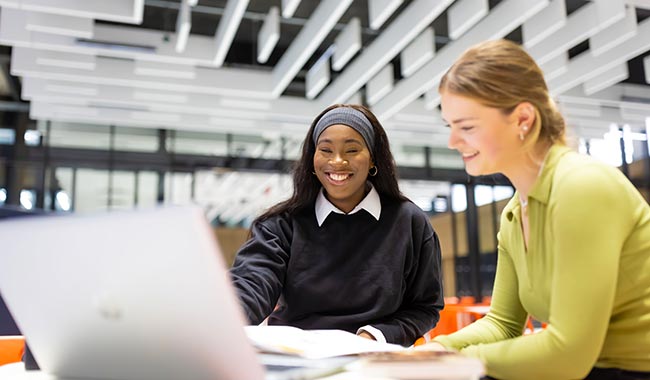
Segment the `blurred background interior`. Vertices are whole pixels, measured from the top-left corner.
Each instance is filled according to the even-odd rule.
[[[620,168],[647,197],[650,186],[650,160],[648,152],[650,119],[650,0],[322,0],[227,0],[0,0],[0,206],[22,212],[90,212],[169,204],[198,204],[206,210],[229,260],[245,238],[249,224],[262,210],[289,196],[292,187],[290,171],[312,119],[329,104],[347,102],[367,104],[385,125],[398,166],[403,192],[429,214],[443,244],[446,296],[489,296],[495,268],[498,215],[513,191],[507,180],[499,176],[475,178],[466,176],[460,156],[447,148],[448,131],[440,117],[437,84],[444,71],[468,47],[483,40],[503,37],[522,43],[544,70],[551,92],[567,120],[572,146]]]

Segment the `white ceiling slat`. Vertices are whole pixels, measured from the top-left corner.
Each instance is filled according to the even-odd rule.
[[[566,73],[548,82],[549,88],[552,94],[559,94],[594,77],[607,70],[637,56],[650,48],[650,41],[647,37],[650,33],[650,19],[644,21],[637,26],[637,34],[632,38],[598,56],[594,56],[588,51],[574,58],[569,62],[568,69]]]
[[[582,86],[576,86],[558,95],[557,99],[562,103],[578,104],[598,106],[625,107],[643,109],[650,107],[650,88],[647,86],[627,83],[621,84],[620,83],[602,90],[590,96],[585,94]],[[640,100],[640,102],[632,100]]]
[[[408,77],[424,65],[424,64],[435,56],[435,33],[433,28],[431,27],[426,29],[407,46],[400,54],[400,61],[401,73],[403,77]]]
[[[559,103],[559,108],[562,113],[565,117],[573,117],[577,116],[584,117],[590,117],[597,118],[601,116],[601,107],[592,105],[579,105],[571,104]]]
[[[598,22],[598,13],[595,3],[589,2],[571,14],[567,19],[565,25],[550,35],[545,39],[528,50],[530,55],[541,65],[553,59],[559,54],[568,50],[596,33],[600,30],[600,26]]]
[[[186,94],[172,93],[162,93],[159,91],[155,92],[143,90],[134,89],[132,92],[133,99],[139,101],[143,101],[148,104],[152,102],[156,102],[182,104],[187,104],[190,97]]]
[[[627,0],[625,1],[628,5],[629,4],[638,8],[646,9],[650,9],[650,0]]]
[[[197,93],[191,94],[172,91],[156,91],[157,97],[145,97],[153,92],[146,89],[136,89],[108,84],[102,85],[91,85],[72,82],[47,80],[30,77],[24,80],[22,96],[26,101],[34,99],[41,100],[49,99],[59,103],[73,103],[78,99],[74,95],[74,91],[80,91],[79,97],[92,91],[94,100],[104,103],[118,106],[132,106],[166,110],[170,112],[224,116],[233,118],[242,117],[258,120],[283,120],[300,122],[307,126],[316,114],[322,110],[313,103],[303,98],[291,97],[283,97],[271,100],[259,100],[255,101],[248,98],[236,98]],[[48,89],[50,88],[63,89],[63,92]]]
[[[35,62],[37,65],[58,67],[82,70],[87,70],[91,71],[96,69],[96,57],[92,55],[71,53],[65,53],[53,51],[43,51],[35,57]]]
[[[441,13],[445,10],[452,0],[416,0],[408,5],[396,18],[347,68],[325,90],[317,100],[324,106],[344,101],[361,88],[369,80],[386,65]]]
[[[404,122],[419,123],[430,127],[436,125],[441,126],[445,124],[441,116],[440,111],[436,109],[432,110],[427,109],[426,105],[422,99],[419,99],[410,103],[388,120],[399,122]]]
[[[93,37],[93,26],[94,22],[92,19],[63,15],[55,15],[46,13],[34,12],[27,12],[27,22],[24,28],[29,31],[55,34],[88,39]]]
[[[592,0],[595,5],[597,9],[598,21],[601,29],[605,29],[624,18],[626,13],[626,9],[624,0]]]
[[[24,95],[31,93],[37,95],[43,92],[54,92],[60,94],[64,94],[73,95],[75,99],[80,96],[85,97],[93,97],[97,96],[98,92],[97,88],[93,86],[85,86],[77,84],[64,83],[58,84],[53,83],[51,84],[46,84],[40,88],[34,89],[29,85],[35,81],[31,80],[23,80],[22,94],[22,98],[26,100],[31,99]]]
[[[450,6],[447,13],[448,19],[448,29],[449,37],[454,40],[459,38],[463,34],[472,27],[486,15],[487,15],[489,9],[487,0],[458,0]]]
[[[523,23],[522,30],[523,45],[529,49],[549,36],[561,28],[566,24],[566,5],[564,0],[552,0],[549,5],[538,13],[534,19],[530,19]]]
[[[199,67],[195,69],[196,77],[192,80],[173,78],[166,78],[164,82],[157,78],[134,75],[134,61],[109,59],[102,57],[97,57],[95,70],[91,71],[87,70],[82,71],[57,67],[42,67],[35,64],[36,58],[39,54],[38,50],[16,47],[12,53],[12,75],[31,76],[49,79],[74,81],[86,83],[105,84],[110,84],[133,87],[208,94],[240,96],[249,96],[253,98],[270,98],[271,78],[268,73],[232,68],[222,68],[218,69]]]
[[[190,5],[188,0],[182,0],[180,6],[177,18],[176,27],[176,38],[175,51],[178,53],[182,53],[185,49],[189,36],[191,28],[191,14]]]
[[[441,98],[437,88],[433,88],[424,93],[424,104],[426,109],[428,110],[432,110],[436,108],[440,103]]]
[[[455,60],[470,46],[483,40],[503,37],[547,5],[549,1],[529,0],[505,0],[500,3],[478,24],[454,43],[447,46],[440,50],[436,56],[410,77],[402,80],[396,84],[392,92],[382,99],[373,109],[380,118],[388,118],[427,91],[434,88],[444,73]]]
[[[306,97],[311,100],[315,98],[330,81],[330,71],[329,56],[325,59],[321,59],[314,64],[308,71],[305,79],[306,91]]]
[[[282,0],[282,17],[285,18],[292,18],[297,8],[300,3],[300,0]]]
[[[636,32],[637,25],[636,20],[636,13],[634,8],[631,7],[626,10],[626,16],[622,19],[597,33],[590,38],[590,50],[593,55],[598,55],[634,36]]]
[[[650,105],[647,109],[641,110],[633,108],[621,107],[620,110],[620,115],[622,119],[635,122],[639,125],[643,125],[646,119],[646,118],[650,118]]]
[[[392,89],[394,80],[393,69],[394,71],[393,64],[388,64],[366,84],[366,100],[368,104],[372,106],[376,103]]]
[[[257,61],[260,63],[266,63],[268,60],[280,37],[280,22],[279,9],[274,6],[269,11],[265,18],[263,24],[258,33],[257,40]]]
[[[215,56],[213,60],[214,65],[218,67],[222,67],[233,40],[236,32],[240,24],[249,1],[250,0],[228,0],[225,8],[224,13],[219,22],[215,36],[215,43],[216,49]]]
[[[626,62],[624,62],[598,75],[587,80],[583,83],[585,95],[591,95],[601,90],[611,86],[628,78],[629,76],[628,66]]]
[[[358,17],[354,17],[339,34],[335,39],[334,44],[335,48],[332,58],[332,69],[336,71],[341,71],[344,67],[361,48],[362,47],[361,30],[361,23]]]
[[[369,23],[371,28],[376,30],[380,28],[385,22],[397,9],[403,2],[403,0],[368,0]]]
[[[23,10],[71,16],[83,18],[137,24],[141,24],[144,8],[144,0],[122,0],[100,1],[76,0],[21,0],[20,2],[12,1],[4,1],[0,2],[1,7],[19,7]]]
[[[544,74],[545,80],[548,81],[560,75],[564,74],[567,70],[567,66],[569,61],[568,54],[559,54],[554,58],[546,62],[540,66]]]
[[[22,0],[0,0],[0,7],[5,8],[20,8],[21,6]]]
[[[22,46],[29,45],[31,32],[27,31],[25,27],[28,17],[28,13],[24,11],[17,9],[5,7],[2,7],[0,13],[0,43],[5,45],[16,46]]]
[[[102,44],[82,43],[71,37],[31,32],[25,30],[26,13],[19,10],[4,7],[0,13],[0,43],[8,45],[29,47],[48,50],[146,60],[193,65],[211,65],[214,54],[213,37],[190,35],[186,49],[182,55],[175,52],[174,36],[167,42],[165,38],[167,34],[161,31],[149,30],[126,26],[104,25],[95,25],[93,32],[94,40],[102,41]],[[144,50],[138,46],[152,47]]]
[[[646,83],[650,84],[650,56],[646,56],[643,60],[644,74],[645,72],[645,79]]]
[[[196,79],[196,73],[193,66],[146,61],[136,60],[134,66],[134,72],[136,75],[153,76],[163,78]]]
[[[273,70],[273,85],[272,94],[275,98],[281,95],[295,76],[326,37],[343,14],[348,8],[353,0],[322,0],[318,6]]]
[[[221,116],[217,117],[205,115],[181,114],[168,113],[158,118],[149,118],[143,115],[140,119],[134,119],[132,114],[133,110],[85,106],[59,105],[37,101],[33,101],[30,108],[30,117],[37,119],[45,119],[79,123],[86,123],[104,125],[116,124],[116,125],[146,128],[168,128],[178,130],[184,130],[214,132],[235,132],[239,134],[256,136],[271,131],[281,134],[294,135],[300,135],[305,136],[305,123],[297,123],[245,120],[241,118],[228,118]]]
[[[52,119],[140,127],[242,133],[253,135],[268,133],[301,141],[310,122],[329,100],[364,101],[377,113],[404,161],[421,165],[411,152],[422,146],[445,147],[447,138],[439,116],[437,83],[450,64],[468,47],[483,40],[503,37],[522,24],[523,41],[531,52],[544,55],[541,65],[551,89],[578,131],[599,118],[578,107],[616,107],[617,112],[609,112],[604,118],[619,123],[629,120],[638,121],[648,105],[647,91],[638,93],[617,82],[624,78],[627,61],[649,51],[637,36],[630,38],[634,8],[629,6],[625,15],[627,22],[614,21],[624,7],[637,1],[502,0],[464,33],[456,28],[473,14],[485,12],[485,0],[449,0],[441,9],[449,14],[450,39],[439,52],[435,51],[435,33],[430,29],[423,34],[412,30],[429,28],[437,16],[430,18],[433,0],[421,8],[417,17],[404,21],[417,4],[426,4],[427,0],[402,1],[388,0],[368,1],[393,8],[377,31],[364,30],[356,17],[344,28],[337,24],[351,5],[329,0],[310,3],[324,17],[281,21],[293,26],[285,31],[294,36],[297,25],[303,26],[293,41],[283,35],[291,44],[274,68],[245,64],[216,68],[212,62],[216,56],[215,37],[187,34],[185,51],[175,51],[183,42],[184,30],[170,33],[167,26],[156,25],[156,30],[119,24],[95,23],[90,18],[84,19],[93,35],[78,38],[59,20],[78,18],[90,8],[108,10],[100,19],[111,18],[111,8],[123,16],[134,13],[135,0],[116,0],[103,5],[89,5],[89,0],[23,0],[14,2],[14,8],[3,5],[12,0],[0,0],[0,43],[11,45],[16,53],[12,63],[14,73],[23,75],[22,97],[35,103],[33,114]],[[323,92],[316,102],[302,96],[282,95],[325,39],[331,36],[336,40],[326,55],[340,72],[332,84],[322,80],[318,86],[313,86],[315,77],[307,75],[309,98]],[[568,50],[589,38],[589,51],[569,61]],[[453,14],[473,1],[480,1],[458,24]],[[196,5],[196,0],[176,0],[176,6],[151,3],[146,7],[171,8]],[[391,61],[399,55],[402,70],[399,82],[395,83]],[[228,17],[222,6],[203,5],[200,10]],[[243,17],[261,23],[268,14],[250,10]],[[350,29],[355,29],[353,49],[341,48]],[[275,7],[275,25],[279,25],[286,0],[282,8]],[[355,8],[350,16],[362,17],[365,10]],[[279,26],[275,30],[272,51],[280,37]],[[87,3],[73,10],[64,8],[80,1]],[[48,13],[41,21],[31,13],[38,11]],[[540,48],[551,44],[553,51],[549,56]],[[565,3],[573,9],[580,7],[567,18]],[[579,97],[583,103],[566,103],[566,95],[573,100]],[[554,12],[555,17],[545,21],[543,15]],[[32,5],[31,11],[21,8],[24,2]],[[250,33],[243,31],[241,37],[247,41]],[[616,59],[600,60],[601,55]],[[318,72],[316,65],[309,72]],[[291,93],[300,86],[291,86]]]

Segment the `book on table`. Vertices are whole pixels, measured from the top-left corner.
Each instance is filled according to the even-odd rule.
[[[416,350],[398,345],[373,341],[342,330],[305,330],[288,326],[247,326],[245,329],[247,336],[260,353],[263,362],[280,363],[298,360],[302,366],[316,365],[330,368],[340,367],[349,372],[357,372],[364,375],[402,379],[478,379],[484,375],[484,368],[479,360],[465,357],[455,352]]]

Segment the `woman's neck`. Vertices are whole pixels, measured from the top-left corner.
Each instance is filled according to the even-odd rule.
[[[551,143],[539,143],[531,150],[526,152],[522,152],[522,156],[513,164],[511,168],[503,173],[508,178],[519,193],[521,199],[526,200],[530,192],[541,172],[547,155],[552,145]]]

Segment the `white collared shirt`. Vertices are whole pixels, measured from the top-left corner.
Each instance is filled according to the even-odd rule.
[[[351,211],[347,214],[353,214],[363,209],[369,213],[377,220],[379,220],[381,212],[381,203],[379,195],[372,184],[370,183],[371,188],[369,192],[359,204]],[[325,197],[323,189],[322,187],[315,202],[315,210],[318,226],[322,226],[322,225],[331,212],[342,214],[346,214],[334,205]],[[366,325],[358,329],[357,335],[364,331],[370,334],[379,342],[386,343],[385,337],[380,330],[370,325]]]
[[[377,220],[379,220],[381,212],[381,203],[379,195],[372,184],[370,184],[371,188],[368,194],[364,198],[353,210],[348,213],[346,213],[340,210],[325,197],[323,188],[320,190],[315,203],[315,211],[318,225],[320,228],[331,212],[342,214],[353,214],[363,209],[369,213]]]

